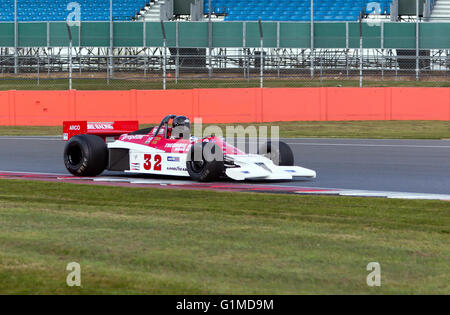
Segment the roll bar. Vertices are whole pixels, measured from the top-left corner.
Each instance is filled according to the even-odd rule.
[[[176,115],[168,115],[162,120],[159,126],[154,135],[156,137],[159,133],[164,124],[165,125],[165,129],[164,138],[167,138],[168,128],[168,124],[171,119],[173,119],[178,116]]]

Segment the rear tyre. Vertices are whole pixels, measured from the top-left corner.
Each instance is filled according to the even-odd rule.
[[[208,182],[218,180],[225,170],[223,158],[223,153],[219,146],[213,143],[195,143],[191,148],[189,152],[186,164],[188,172],[191,178],[196,181],[204,182]]]
[[[75,176],[96,176],[100,174],[106,169],[108,154],[106,143],[100,137],[92,135],[77,135],[70,139],[70,141],[66,144],[64,152],[64,163],[68,171]]]
[[[268,141],[266,144],[261,146],[259,150],[259,154],[264,156],[272,160],[274,164],[281,166],[294,166],[294,156],[292,151],[290,147],[285,142],[279,141],[275,143]]]

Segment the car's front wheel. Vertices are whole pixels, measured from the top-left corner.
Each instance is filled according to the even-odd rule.
[[[213,181],[218,179],[223,174],[225,169],[224,164],[223,157],[223,153],[219,146],[213,143],[195,143],[191,148],[189,152],[186,164],[188,172],[191,178],[196,181],[207,182]]]
[[[268,141],[267,143],[262,145],[259,150],[259,154],[264,156],[270,159],[275,164],[281,166],[294,166],[294,156],[292,151],[289,145],[281,141],[274,142]]]
[[[101,137],[90,135],[77,135],[70,139],[70,141],[66,144],[64,152],[64,163],[68,171],[75,176],[96,176],[102,173],[105,169],[107,165],[108,153],[106,144]]]

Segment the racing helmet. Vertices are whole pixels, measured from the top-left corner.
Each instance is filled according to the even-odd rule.
[[[183,116],[178,116],[174,118],[173,123],[173,128],[180,127],[184,127],[190,130],[190,121],[187,117]]]
[[[183,138],[188,139],[190,135],[190,132],[191,126],[189,118],[188,118],[184,116],[178,116],[173,119],[172,130],[172,136],[176,138]]]

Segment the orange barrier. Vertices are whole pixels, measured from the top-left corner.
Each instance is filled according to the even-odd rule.
[[[192,117],[202,117],[205,123],[231,123],[289,121],[326,121],[349,120],[450,120],[450,88],[265,88],[263,89],[204,89],[182,90],[80,91],[75,90],[65,91],[8,91],[0,92],[0,125],[61,125],[64,120],[110,121],[121,120],[138,120],[142,123],[156,123],[167,114],[182,114]]]

